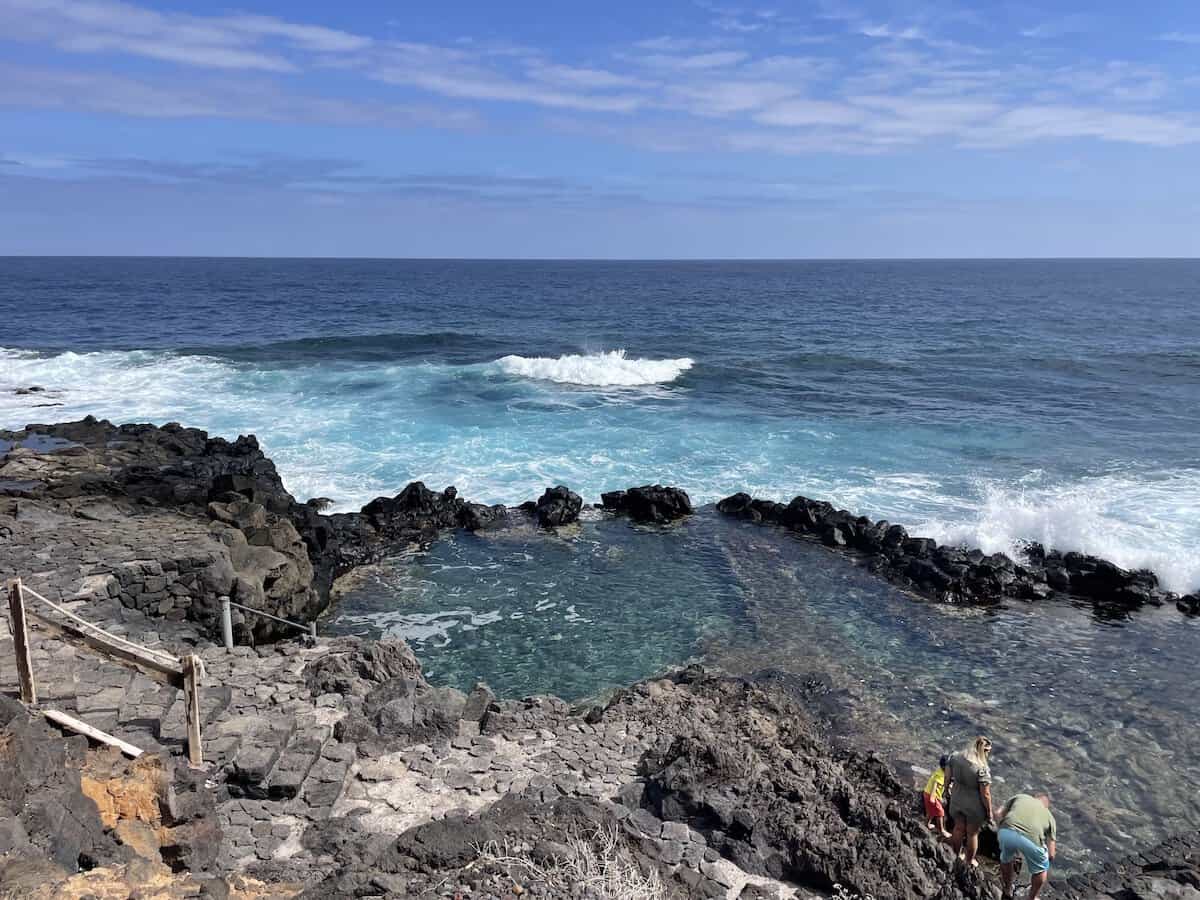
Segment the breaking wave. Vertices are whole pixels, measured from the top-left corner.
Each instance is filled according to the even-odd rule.
[[[1023,542],[1034,540],[1049,548],[1088,552],[1130,569],[1145,568],[1155,572],[1165,588],[1183,593],[1200,587],[1200,548],[1195,543],[1194,523],[1200,516],[1200,472],[1178,470],[1150,475],[1113,474],[1061,484],[1002,485],[990,483],[983,486],[980,505],[962,518],[927,523],[925,532],[943,542],[964,544],[992,552],[1015,553]]]
[[[624,349],[585,355],[571,354],[555,357],[528,357],[509,355],[497,360],[496,366],[506,374],[532,379],[587,386],[636,386],[669,383],[693,367],[694,361],[689,358],[656,360],[628,358]]]

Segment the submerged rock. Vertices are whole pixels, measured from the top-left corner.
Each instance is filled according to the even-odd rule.
[[[679,488],[654,484],[631,488],[623,491],[609,492],[602,494],[603,507],[611,511],[626,513],[634,521],[656,524],[665,524],[692,514],[693,508],[688,494]]]
[[[1194,900],[1200,896],[1200,835],[1194,831],[1171,838],[1154,847],[1108,864],[1099,870],[1070,878],[1065,886],[1056,886],[1055,895],[1067,900]]]

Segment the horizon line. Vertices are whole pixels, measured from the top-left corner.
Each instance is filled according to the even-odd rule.
[[[1033,261],[1048,262],[1061,261],[1116,262],[1161,261],[1200,262],[1200,256],[970,256],[922,257],[918,256],[824,257],[613,257],[525,256],[503,257],[409,256],[322,256],[207,254],[14,254],[0,253],[0,260],[80,259],[95,260],[238,260],[404,262],[570,263],[575,262],[602,263],[800,263],[823,262],[1022,262]]]

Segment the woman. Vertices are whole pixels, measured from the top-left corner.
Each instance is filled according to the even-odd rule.
[[[948,812],[953,821],[953,832],[950,844],[968,866],[977,867],[978,837],[983,824],[994,822],[990,785],[992,780],[989,765],[992,743],[987,737],[979,736],[963,751],[953,754],[949,761],[948,779],[951,791]]]

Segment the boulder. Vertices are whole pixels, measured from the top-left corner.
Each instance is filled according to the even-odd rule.
[[[330,649],[305,667],[304,675],[307,688],[312,695],[337,694],[347,697],[364,697],[381,684],[400,678],[413,680],[422,678],[420,664],[406,643],[399,640],[362,641],[351,638],[341,638],[330,641]]]
[[[582,507],[582,498],[564,486],[560,485],[546,490],[536,503],[534,514],[539,525],[543,527],[558,527],[575,522]]]
[[[385,682],[373,689],[364,699],[363,712],[383,740],[400,739],[401,743],[424,743],[444,745],[458,734],[458,726],[466,705],[466,696],[459,691],[448,687],[432,687],[421,678],[399,677]]]
[[[688,493],[678,488],[654,484],[631,488],[627,490],[610,492],[602,494],[602,503],[605,509],[617,512],[623,512],[635,521],[654,524],[666,524],[692,514],[693,508]]]
[[[761,521],[761,516],[756,514],[752,507],[753,498],[748,493],[740,492],[718,501],[716,506],[719,512],[730,517],[754,521]]]

